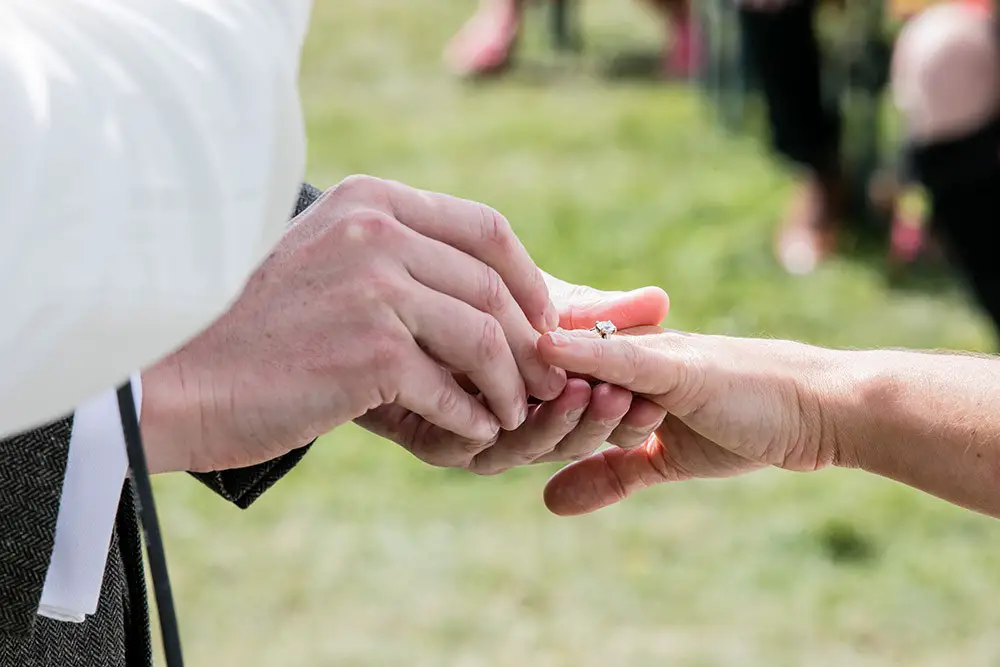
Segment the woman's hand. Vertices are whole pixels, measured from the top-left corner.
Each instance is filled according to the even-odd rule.
[[[816,470],[832,463],[836,457],[836,446],[830,429],[824,427],[823,397],[836,400],[837,388],[828,370],[834,366],[830,351],[785,341],[742,339],[668,332],[650,335],[617,335],[605,341],[591,333],[557,331],[541,337],[538,350],[544,362],[630,390],[661,406],[670,414],[645,445],[634,449],[609,449],[561,470],[546,487],[546,503],[553,512],[564,515],[585,513],[616,502],[639,489],[660,483],[704,477],[713,478],[733,476],[771,465],[798,471]]]

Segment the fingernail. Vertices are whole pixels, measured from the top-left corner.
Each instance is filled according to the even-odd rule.
[[[568,422],[576,422],[580,421],[584,413],[585,408],[579,408],[568,413],[566,418]]]
[[[552,331],[558,328],[560,320],[559,314],[554,304],[550,302],[547,307],[544,315],[546,332]]]
[[[528,412],[527,405],[525,401],[520,407],[518,423],[518,427],[522,425],[526,421]]]
[[[557,331],[555,331],[548,334],[551,343],[557,347],[568,347],[572,344],[572,340],[565,334]]]

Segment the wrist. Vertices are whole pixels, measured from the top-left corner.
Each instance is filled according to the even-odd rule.
[[[883,426],[891,421],[891,413],[896,402],[893,398],[898,383],[891,364],[887,363],[887,352],[865,351],[838,351],[833,353],[829,374],[830,391],[825,407],[823,430],[833,454],[833,464],[839,467],[871,470],[872,456],[878,453],[877,441],[886,435]]]
[[[142,417],[140,426],[148,469],[151,474],[190,470],[192,439],[198,431],[191,428],[190,406],[195,404],[186,394],[187,390],[182,379],[179,365],[169,357],[142,373]]]

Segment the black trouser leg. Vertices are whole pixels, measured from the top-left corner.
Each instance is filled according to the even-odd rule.
[[[740,10],[740,24],[745,53],[763,90],[767,105],[772,144],[777,152],[799,165],[821,171],[835,167],[840,139],[840,115],[824,103],[821,82],[821,61],[814,20],[815,0],[801,0],[777,11]]]
[[[985,127],[962,138],[911,148],[912,166],[915,175],[933,198],[933,224],[967,278],[977,300],[991,318],[1000,334],[1000,118]]]

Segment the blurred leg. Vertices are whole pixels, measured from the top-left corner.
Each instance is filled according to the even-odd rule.
[[[480,8],[451,41],[446,50],[445,59],[450,69],[463,76],[481,76],[499,72],[509,64],[518,35],[524,6],[527,0],[483,0]],[[691,14],[690,0],[648,0],[649,4],[659,11],[665,20],[667,32],[672,36],[671,49],[665,52],[664,68],[667,73],[684,78],[695,72],[699,66],[700,47],[696,30],[697,25]]]
[[[496,73],[504,69],[510,61],[520,28],[520,23],[525,0],[483,0],[478,12],[469,19],[447,47],[445,57],[447,65],[456,73],[465,76],[480,76]]]
[[[994,21],[981,10],[964,5],[945,5],[932,8],[907,24],[896,45],[893,63],[893,95],[910,131],[914,172],[933,199],[933,223],[967,277],[978,300],[1000,330],[1000,264],[996,255],[1000,244],[1000,53]]]
[[[696,73],[700,67],[700,47],[697,22],[692,13],[691,0],[646,0],[648,4],[658,11],[665,20],[665,28],[671,39],[670,48],[664,51],[663,67],[666,74],[680,78],[686,78]]]
[[[802,169],[801,182],[778,240],[776,249],[779,260],[789,272],[798,274],[809,273],[835,247],[838,218],[842,212],[845,195],[839,163],[840,119],[837,112],[824,103],[821,84],[821,62],[818,40],[814,25],[815,0],[793,0],[788,2],[744,2],[740,10],[740,26],[746,54],[760,82],[767,106],[771,142],[774,150]]]

